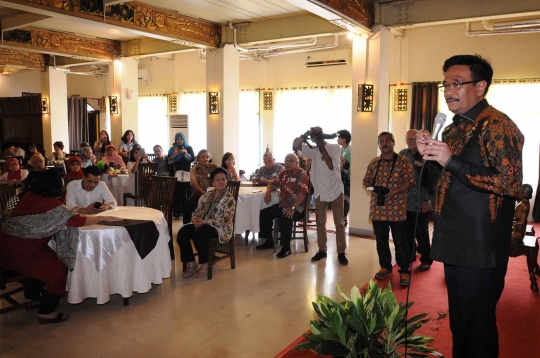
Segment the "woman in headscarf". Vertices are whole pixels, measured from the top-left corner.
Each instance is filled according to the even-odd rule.
[[[233,196],[227,189],[227,173],[225,169],[221,168],[217,168],[210,173],[210,180],[215,189],[207,192],[200,198],[197,208],[194,212],[190,223],[183,226],[179,231],[177,237],[177,241],[180,247],[181,261],[187,263],[186,271],[183,274],[184,279],[193,275],[196,277],[205,277],[208,272],[208,251],[209,239],[213,237],[218,237],[220,243],[225,243],[233,237],[233,221],[236,204]],[[192,239],[198,253],[200,267],[195,261],[191,241]]]
[[[28,171],[25,169],[21,169],[19,161],[17,158],[11,157],[13,158],[6,158],[4,170],[4,174],[0,176],[0,183],[4,183],[6,182],[10,184],[10,185],[18,183],[25,179],[28,175]]]
[[[80,158],[75,156],[73,156],[68,159],[67,166],[68,174],[64,177],[69,178],[73,178],[82,179],[83,177],[82,166],[82,162]]]
[[[181,131],[175,134],[175,144],[169,149],[168,156],[168,163],[174,166],[175,177],[177,178],[175,193],[175,197],[173,209],[173,215],[177,220],[183,213],[183,209],[187,198],[191,195],[190,176],[191,163],[192,163],[195,157],[192,147],[188,145],[185,136]]]
[[[107,155],[103,156],[102,161],[107,165],[112,168],[113,167],[117,169],[123,168],[126,166],[125,165],[121,156],[117,154],[116,146],[112,145],[108,145],[106,149],[106,154]]]
[[[95,165],[97,161],[95,156],[94,156],[92,148],[89,146],[88,146],[81,148],[80,155],[80,156],[82,163],[82,168],[85,168],[92,165]]]
[[[68,209],[58,200],[63,191],[63,182],[59,172],[52,170],[41,171],[34,179],[29,192],[22,197],[3,225],[0,234],[0,267],[10,270],[14,270],[45,283],[38,312],[39,324],[60,323],[66,320],[69,316],[56,311],[60,297],[65,294],[68,269],[74,269],[78,239],[78,227],[96,224],[103,221],[115,221],[119,218],[99,216],[85,216],[79,215]],[[48,244],[52,238],[56,243],[56,252],[51,249]]]

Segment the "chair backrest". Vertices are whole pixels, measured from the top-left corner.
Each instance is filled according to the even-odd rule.
[[[137,181],[135,187],[136,193],[139,197],[140,206],[146,206],[148,198],[149,192],[149,183],[150,177],[156,174],[157,167],[157,163],[139,163],[135,180]]]
[[[235,200],[237,206],[238,202],[238,198],[240,186],[241,181],[228,181],[227,184],[227,190],[231,193]],[[236,207],[233,219],[233,233],[234,231],[234,225],[236,213]]]
[[[153,154],[147,154],[148,159],[152,162],[154,162],[157,157],[157,155]]]
[[[16,191],[15,187],[11,185],[12,186],[4,186],[0,187],[0,214],[3,214],[6,207],[6,205],[10,198],[16,195]]]
[[[82,178],[73,178],[69,177],[65,177],[63,178],[64,184],[64,188],[67,188],[67,185],[72,181],[76,180],[80,180]]]
[[[148,207],[162,211],[167,221],[172,221],[172,217],[174,196],[174,192],[176,184],[176,178],[159,176],[151,176],[149,179],[149,186]]]

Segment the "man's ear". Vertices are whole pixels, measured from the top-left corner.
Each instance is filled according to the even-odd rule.
[[[488,83],[484,80],[480,81],[476,84],[477,94],[480,97],[484,97],[485,95],[487,84]]]

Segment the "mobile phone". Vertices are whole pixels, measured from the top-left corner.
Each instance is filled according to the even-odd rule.
[[[93,207],[96,209],[99,209],[102,205],[103,204],[99,202],[95,202]]]

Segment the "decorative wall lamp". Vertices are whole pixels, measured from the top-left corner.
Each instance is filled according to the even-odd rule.
[[[398,88],[394,89],[394,111],[407,111],[407,89],[405,88]]]
[[[219,92],[209,92],[209,114],[219,114]]]
[[[98,104],[100,111],[101,112],[105,112],[106,110],[106,105],[105,98],[103,97],[100,99],[98,99]]]
[[[42,114],[46,114],[49,113],[49,106],[48,99],[46,98],[41,98],[41,106]]]
[[[118,114],[118,100],[117,96],[109,96],[110,114]]]
[[[265,91],[263,92],[264,104],[264,110],[272,110],[273,108],[273,95],[271,91]]]
[[[168,95],[168,101],[169,113],[176,113],[177,111],[177,98],[176,94],[173,93]]]
[[[366,84],[358,84],[358,96],[357,111],[368,112],[372,112],[373,110],[374,89],[374,85]]]

